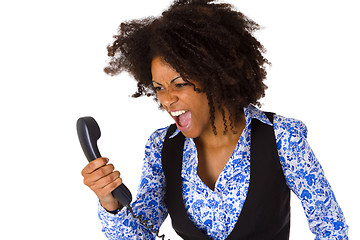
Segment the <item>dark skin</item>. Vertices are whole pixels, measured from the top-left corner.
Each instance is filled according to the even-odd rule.
[[[205,138],[207,139],[198,138],[194,139],[196,146],[198,154],[198,164],[197,173],[201,180],[212,190],[214,190],[216,182],[218,178],[231,156],[236,146],[242,132],[245,127],[245,118],[243,121],[238,123],[236,128],[237,130],[235,134],[231,133],[228,133],[217,138]]]
[[[232,120],[234,124],[234,132],[228,132],[225,134],[221,134],[225,129],[222,114],[216,107],[214,124],[220,135],[213,132],[209,111],[208,102],[205,93],[199,93],[194,91],[193,86],[187,84],[172,67],[167,64],[159,57],[154,57],[151,68],[153,79],[153,85],[157,92],[157,97],[164,108],[174,119],[177,124],[179,123],[176,113],[182,112],[186,112],[190,113],[189,122],[186,127],[180,126],[181,130],[185,137],[193,138],[197,149],[198,157],[198,164],[197,173],[200,178],[210,189],[214,190],[216,182],[232,154],[236,146],[240,136],[245,126],[245,117],[242,115],[238,121]],[[119,172],[115,170],[114,166],[108,163],[107,158],[100,158],[91,162],[83,169],[82,174],[84,178],[84,184],[88,186],[98,197],[102,206],[108,211],[112,211],[122,207],[112,195],[111,192],[122,183]],[[229,113],[225,108],[225,118],[229,119]]]

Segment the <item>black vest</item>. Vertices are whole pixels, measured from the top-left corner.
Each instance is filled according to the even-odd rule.
[[[287,186],[278,155],[274,131],[272,127],[253,118],[251,125],[250,179],[249,188],[245,202],[234,228],[230,234],[226,239],[233,240],[288,240],[290,228],[290,191]],[[181,174],[183,155],[184,142],[185,138],[181,132],[172,138],[168,138],[176,131],[176,124],[170,126],[164,141],[162,152],[162,166],[165,174],[166,186],[165,202],[172,221],[173,228],[182,238],[187,240],[210,239],[207,235],[199,230],[191,221],[188,216],[184,205]],[[266,113],[272,123],[273,118],[273,113]]]

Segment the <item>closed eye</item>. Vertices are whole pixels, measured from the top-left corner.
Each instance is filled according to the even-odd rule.
[[[175,84],[176,88],[181,88],[185,86],[189,86],[189,83],[177,83],[179,84]]]

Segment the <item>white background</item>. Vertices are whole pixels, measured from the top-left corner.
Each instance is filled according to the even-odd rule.
[[[123,180],[135,196],[139,182],[145,141],[154,130],[172,123],[170,117],[158,110],[155,102],[147,98],[133,99],[128,96],[135,91],[135,82],[126,73],[114,78],[105,75],[102,70],[106,63],[106,47],[111,41],[121,21],[160,14],[169,4],[169,0],[94,1],[66,0],[61,1],[19,0],[15,1],[1,1],[0,6],[0,140],[1,157],[0,176],[1,195],[0,202],[0,239],[104,239],[97,216],[97,201],[94,194],[82,183],[81,170],[87,163],[77,139],[75,124],[79,117],[90,115],[96,118],[102,130],[102,137],[98,142],[101,153],[109,158],[122,173]],[[348,0],[338,1],[264,1],[256,0],[240,1],[230,0],[238,9],[265,28],[256,35],[268,51],[266,55],[273,67],[268,68],[267,95],[262,101],[264,110],[269,110],[285,116],[300,119],[307,125],[309,132],[308,139],[324,169],[349,224],[351,239],[360,239],[358,194],[359,184],[359,95],[359,18],[357,2]],[[291,240],[315,239],[307,227],[306,219],[298,200],[293,194]],[[176,239],[168,219],[160,230],[170,238]]]

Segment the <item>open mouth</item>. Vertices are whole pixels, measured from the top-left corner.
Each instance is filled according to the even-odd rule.
[[[191,120],[191,113],[190,111],[181,110],[177,111],[169,112],[174,119],[177,125],[179,130],[181,131],[181,129],[186,130],[183,128],[186,128],[190,126]]]

